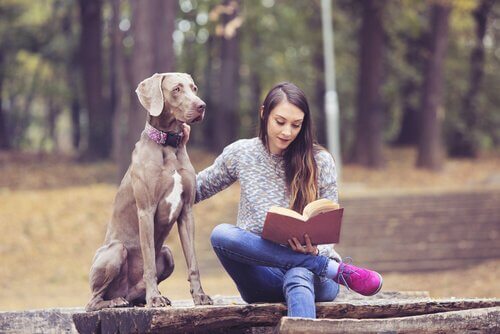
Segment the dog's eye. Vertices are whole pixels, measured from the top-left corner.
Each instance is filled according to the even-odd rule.
[[[199,91],[198,90],[198,89],[195,85],[193,88],[194,93],[195,92]]]
[[[179,93],[180,91],[180,87],[177,87],[173,89],[174,94],[175,93]]]

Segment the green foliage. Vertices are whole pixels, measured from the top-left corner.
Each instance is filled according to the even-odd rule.
[[[71,101],[82,92],[68,85],[68,70],[78,71],[79,23],[77,2],[73,0],[1,0],[0,5],[0,47],[3,59],[0,65],[0,74],[4,84],[2,89],[3,107],[15,146],[23,148],[40,147],[41,138],[46,136],[48,104],[56,105],[61,114],[69,115]],[[268,89],[277,82],[284,80],[295,82],[306,92],[314,113],[323,113],[323,104],[318,87],[323,79],[321,13],[320,1],[241,0],[240,16],[244,21],[237,31],[240,35],[240,106],[238,112],[241,125],[240,137],[255,135],[258,107]],[[485,72],[478,99],[478,122],[473,131],[467,132],[467,125],[461,112],[463,96],[469,87],[469,72],[470,54],[475,42],[475,24],[471,14],[478,4],[478,0],[456,0],[450,2],[453,7],[450,23],[450,38],[445,70],[446,116],[444,125],[449,141],[452,133],[458,130],[470,134],[482,149],[492,149],[500,143],[499,127],[500,47],[498,40],[500,33],[500,3],[496,3],[489,21],[487,34]],[[435,0],[387,1],[384,14],[384,27],[386,32],[384,78],[382,90],[385,113],[385,141],[392,141],[400,130],[403,108],[406,103],[418,109],[420,102],[420,91],[416,90],[403,98],[402,86],[409,82],[420,88],[423,71],[422,64],[410,61],[412,53],[421,58],[425,57],[425,49],[418,41],[429,32],[429,7]],[[202,96],[211,92],[213,73],[220,68],[219,40],[216,34],[221,19],[213,11],[222,3],[216,0],[180,0],[175,32],[176,70],[190,72],[199,85]],[[356,135],[354,125],[357,105],[359,29],[361,16],[358,1],[334,0],[332,13],[335,32],[336,79],[341,117],[341,138],[344,151],[349,151]],[[105,47],[110,43],[108,35],[111,12],[109,3],[105,2],[103,14]],[[122,9],[123,20],[130,19],[128,2],[124,1]],[[129,55],[133,44],[128,36],[124,42],[124,52]],[[110,77],[106,68],[104,78]]]

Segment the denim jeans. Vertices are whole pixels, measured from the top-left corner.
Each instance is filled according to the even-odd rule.
[[[290,248],[268,241],[253,233],[229,224],[222,224],[215,227],[211,235],[211,241],[213,248],[221,263],[235,283],[243,300],[249,303],[260,302],[286,302],[288,307],[288,316],[295,317],[316,318],[315,301],[332,301],[337,296],[339,289],[338,284],[324,276],[329,259],[323,256],[308,255],[296,252]]]

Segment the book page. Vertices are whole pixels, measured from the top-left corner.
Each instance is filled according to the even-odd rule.
[[[306,221],[305,220],[304,216],[297,212],[293,210],[286,208],[276,206],[272,206],[269,210],[268,212],[270,212],[287,216],[298,219],[302,221]]]
[[[320,199],[310,203],[304,208],[303,213],[304,218],[307,219],[316,215],[329,211],[335,210],[339,208],[339,204],[336,203],[328,199]]]

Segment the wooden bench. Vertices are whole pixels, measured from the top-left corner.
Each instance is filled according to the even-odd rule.
[[[343,290],[335,302],[317,303],[317,320],[286,318],[286,306],[281,303],[246,304],[239,297],[213,296],[214,306],[194,306],[191,300],[181,301],[174,301],[172,307],[155,309],[133,308],[110,309],[87,313],[82,308],[38,310],[11,312],[0,312],[0,333],[184,333],[324,333],[347,332],[372,332],[379,327],[380,331],[419,332],[438,332],[445,328],[461,331],[475,329],[485,332],[494,332],[500,330],[500,299],[431,299],[427,292],[381,292],[375,297],[367,298]]]

